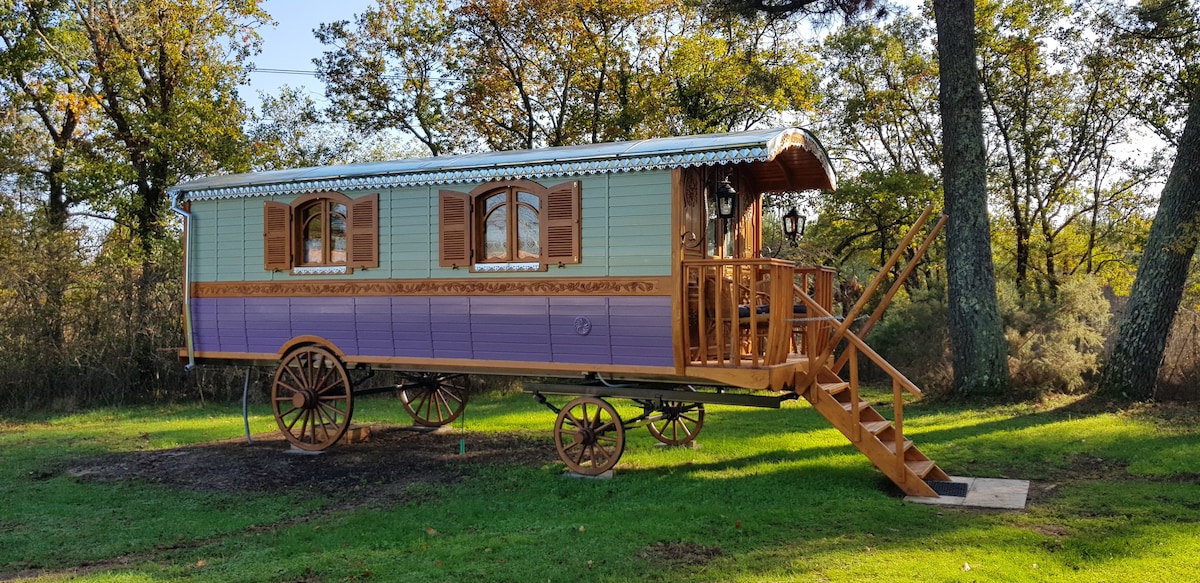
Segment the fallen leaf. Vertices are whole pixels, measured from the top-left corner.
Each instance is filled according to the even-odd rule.
[[[970,567],[969,563],[964,563],[962,569],[964,572],[972,570],[971,569],[971,565]]]
[[[585,527],[582,525],[578,528],[579,532],[583,532],[585,531]]]
[[[199,559],[195,565],[196,568],[202,568],[206,566],[206,561],[202,559],[200,561]]]
[[[432,528],[428,528],[427,527],[426,532],[429,536],[438,536],[438,532],[434,529]]]

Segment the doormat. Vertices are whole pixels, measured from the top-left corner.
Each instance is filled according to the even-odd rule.
[[[966,497],[968,492],[968,484],[965,482],[942,481],[929,480],[925,482],[940,496]]]

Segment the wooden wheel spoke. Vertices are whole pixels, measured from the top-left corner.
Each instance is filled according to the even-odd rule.
[[[276,381],[276,385],[294,393],[300,392],[300,389],[297,388],[288,383],[281,380]],[[283,397],[286,399],[290,399],[290,397]]]
[[[319,374],[310,387],[314,389],[317,393],[321,393],[327,390],[331,387],[340,384],[335,375],[336,371],[334,366],[324,366],[326,361],[322,360],[322,365],[318,372]],[[331,379],[331,375],[333,378],[333,383],[327,382]]]
[[[461,404],[465,401],[457,395],[454,391],[443,387],[444,388],[439,388],[438,393],[448,408],[452,408],[450,401],[459,404]]]
[[[287,422],[286,431],[290,431],[291,429],[300,418],[303,411],[295,407],[290,407],[287,411],[280,414],[279,415],[280,418],[287,416],[293,412],[300,411],[300,414],[297,414],[288,424]]]
[[[303,378],[297,375],[297,373],[292,366],[285,366],[282,370],[282,372],[286,372],[292,379],[295,385],[302,387],[305,386],[305,382]],[[299,391],[299,389],[295,388],[288,384],[283,383],[282,377],[275,380],[276,385],[281,385],[294,391]]]
[[[565,414],[564,421],[568,423],[572,426],[578,428],[583,426],[582,422],[581,422],[572,414],[570,410],[564,408]]]
[[[703,404],[699,403],[671,402],[664,407],[660,420],[648,424],[647,428],[658,441],[670,445],[683,445],[694,441],[703,426],[704,414]]]

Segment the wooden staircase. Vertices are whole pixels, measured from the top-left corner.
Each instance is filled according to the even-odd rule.
[[[868,402],[860,397],[857,382],[843,381],[827,367],[823,367],[806,390],[799,391],[811,404],[820,413],[902,490],[908,495],[935,497],[939,496],[925,480],[949,481],[950,477],[910,441],[904,437],[902,412],[896,416],[896,422],[886,419]],[[796,376],[799,383],[805,375],[802,373]],[[897,394],[895,399],[900,400],[901,396]],[[902,407],[894,410],[902,411]]]
[[[920,399],[921,390],[862,340],[882,315],[888,304],[946,222],[944,216],[937,222],[864,325],[856,334],[850,331],[850,326],[931,214],[933,208],[928,206],[892,255],[830,336],[815,343],[818,348],[810,355],[808,371],[796,371],[794,389],[807,400],[906,494],[913,496],[939,497],[927,481],[951,481],[949,476],[904,436],[903,425],[904,392]],[[893,420],[887,419],[859,395],[858,358],[860,354],[872,361],[892,378]],[[795,298],[807,306],[808,314],[822,320],[835,321],[835,317],[797,285],[794,291]],[[837,359],[833,359],[833,351],[844,342],[844,349]],[[848,381],[838,375],[848,363]]]

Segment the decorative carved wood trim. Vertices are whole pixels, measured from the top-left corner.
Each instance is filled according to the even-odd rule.
[[[671,277],[648,277],[644,278],[585,278],[565,279],[523,278],[519,279],[373,280],[347,281],[232,282],[202,282],[192,284],[193,298],[252,297],[366,297],[397,296],[659,296],[671,294],[673,286]]]

